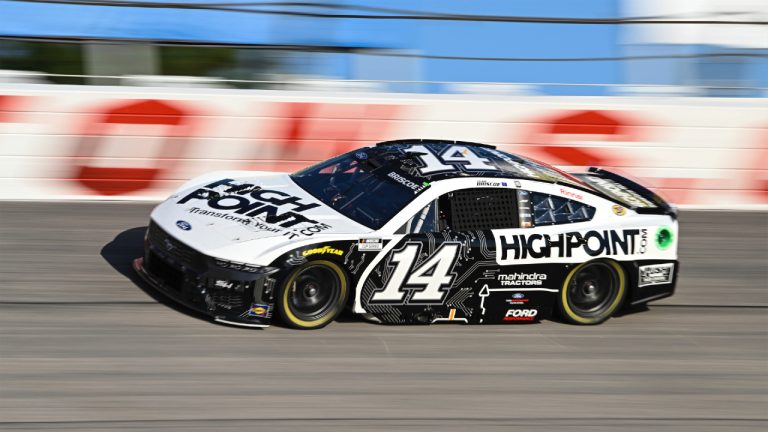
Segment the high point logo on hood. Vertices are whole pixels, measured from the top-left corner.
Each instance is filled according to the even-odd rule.
[[[185,221],[181,220],[180,220],[176,222],[176,226],[181,229],[187,231],[191,230],[192,227],[191,224]]]
[[[499,258],[501,262],[523,259],[534,259],[555,257],[564,258],[571,258],[575,251],[583,250],[587,255],[592,257],[604,255],[608,256],[623,255],[644,254],[647,250],[648,236],[647,229],[626,229],[624,230],[591,230],[583,233],[579,232],[569,232],[551,236],[547,234],[502,234],[498,236]]]
[[[244,183],[234,183],[234,179],[224,179],[209,184],[190,193],[178,201],[177,204],[184,204],[193,200],[201,200],[206,202],[208,207],[216,210],[227,211],[250,217],[262,216],[265,223],[274,224],[286,228],[292,227],[302,223],[311,224],[318,224],[318,222],[305,216],[301,213],[321,205],[317,203],[303,203],[300,198],[283,191],[263,189],[256,185]],[[216,190],[218,188],[224,191]]]

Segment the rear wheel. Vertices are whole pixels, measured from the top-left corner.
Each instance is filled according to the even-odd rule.
[[[560,312],[564,319],[572,323],[588,325],[601,323],[608,319],[620,306],[626,293],[626,278],[625,273],[619,264],[613,261],[605,260],[587,262],[575,267],[568,275],[562,288],[559,299]]]
[[[349,289],[346,274],[341,267],[331,261],[319,260],[306,263],[293,271],[282,286],[279,292],[279,313],[283,321],[291,327],[302,329],[317,329],[327,325],[336,318],[346,305]]]

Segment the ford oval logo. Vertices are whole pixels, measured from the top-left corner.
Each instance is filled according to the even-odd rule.
[[[525,297],[524,294],[520,293],[516,293],[511,296],[515,299],[521,299]]]
[[[181,220],[180,220],[176,222],[176,226],[181,229],[187,231],[191,230],[191,224],[185,221]]]

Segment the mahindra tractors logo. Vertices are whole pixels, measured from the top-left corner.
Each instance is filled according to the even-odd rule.
[[[498,280],[501,286],[539,286],[543,285],[543,282],[547,280],[547,275],[538,273],[514,273],[510,274],[498,274]]]

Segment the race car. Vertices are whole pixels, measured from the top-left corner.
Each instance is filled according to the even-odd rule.
[[[152,212],[145,239],[145,255],[134,260],[134,268],[148,282],[170,298],[225,324],[267,328],[275,315],[288,327],[313,330],[328,325],[346,308],[369,320],[386,324],[424,324],[454,322],[472,324],[530,323],[556,316],[569,324],[600,324],[625,306],[638,305],[673,295],[679,267],[677,257],[678,222],[676,209],[645,187],[623,176],[598,168],[572,175],[549,165],[479,143],[418,139],[390,141],[355,150],[291,174],[241,171],[209,173],[188,182]]]

